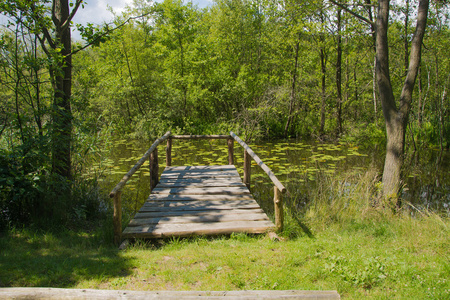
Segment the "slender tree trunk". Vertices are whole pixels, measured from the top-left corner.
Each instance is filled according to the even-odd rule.
[[[55,26],[55,43],[61,47],[60,55],[60,59],[57,64],[53,66],[52,74],[53,74],[54,95],[53,104],[53,132],[52,136],[53,150],[52,156],[53,164],[53,172],[65,178],[71,179],[71,153],[72,131],[72,116],[70,100],[71,94],[72,71],[71,50],[71,39],[70,26],[64,27],[63,24],[69,17],[69,5],[68,0],[54,0],[52,10],[52,19]]]
[[[336,104],[337,120],[337,127],[338,135],[342,135],[342,48],[341,25],[341,9],[338,9],[337,14],[337,53],[336,72],[336,76],[337,98]]]
[[[323,136],[325,132],[325,128],[326,100],[326,60],[325,56],[324,45],[320,50],[321,70],[321,114],[320,129],[319,131],[321,136]]]
[[[286,123],[284,131],[284,135],[287,137],[289,133],[290,126],[293,120],[294,116],[294,112],[296,93],[297,74],[298,66],[299,44],[301,42],[297,41],[295,48],[294,59],[294,68],[292,74],[292,83],[290,97],[289,108],[289,112],[288,119]],[[300,33],[298,36],[300,40]]]

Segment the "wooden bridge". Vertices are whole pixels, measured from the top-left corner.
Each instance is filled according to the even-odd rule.
[[[128,172],[110,193],[110,197],[114,199],[114,240],[118,245],[123,239],[132,238],[156,238],[180,236],[229,234],[238,232],[255,233],[264,233],[268,231],[283,230],[283,206],[282,195],[286,190],[273,173],[250,148],[250,147],[231,131],[229,135],[210,135],[206,136],[184,135],[172,135],[168,132],[163,136],[156,140],[134,167]],[[228,150],[228,165],[212,166],[172,166],[172,142],[178,139],[222,139],[227,140]],[[150,160],[150,177],[151,193],[143,206],[122,233],[121,190],[126,183],[143,164],[146,160]],[[251,163],[252,157],[267,174],[274,184],[275,224],[270,220],[255,200],[249,190]],[[234,141],[238,142],[244,149],[244,173],[242,181],[234,164]],[[166,156],[166,166],[159,179],[158,146],[167,139]]]

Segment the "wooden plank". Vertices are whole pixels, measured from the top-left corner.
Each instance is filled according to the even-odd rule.
[[[166,167],[163,173],[162,172],[162,177],[167,177],[182,176],[186,177],[193,176],[203,176],[207,175],[214,176],[235,176],[240,177],[235,166],[197,166],[195,167]]]
[[[167,188],[185,188],[206,187],[232,187],[230,186],[247,187],[241,182],[236,182],[222,181],[218,180],[220,181],[202,182],[185,182],[181,181],[175,182],[161,182],[155,187],[163,189]]]
[[[173,139],[181,139],[185,140],[194,139],[230,139],[231,136],[229,135],[174,135],[170,137]]]
[[[153,202],[148,201],[144,203],[143,207],[176,207],[180,206],[187,207],[195,207],[216,206],[227,206],[234,208],[238,208],[247,205],[258,205],[255,200],[237,200],[233,201],[225,200],[209,200],[197,201],[175,201]]]
[[[17,287],[13,288],[0,288],[0,299],[64,299],[68,300],[79,299],[91,299],[104,300],[109,299],[113,300],[124,299],[130,300],[177,299],[205,299],[209,300],[216,299],[236,299],[240,300],[259,299],[320,299],[339,300],[340,296],[337,291],[312,291],[290,290],[249,290],[227,291],[143,291],[121,290],[76,289],[50,288],[44,288]]]
[[[179,194],[202,195],[223,195],[250,194],[249,190],[245,187],[216,187],[194,188],[155,188],[151,193],[158,194]]]
[[[168,224],[185,223],[183,224],[192,223],[200,223],[223,222],[248,221],[271,221],[265,214],[261,213],[252,213],[250,214],[209,214],[198,216],[167,216],[148,218],[138,218],[131,220],[128,226],[137,226],[159,224]]]
[[[175,224],[161,224],[131,227],[126,228],[123,233],[123,238],[132,237],[136,235],[140,237],[156,237],[179,236],[202,235],[206,235],[229,234],[235,232],[258,233],[263,233],[274,228],[274,224],[269,221],[238,221],[234,222],[206,223]]]
[[[146,201],[142,207],[170,207],[185,206],[200,207],[212,205],[212,206],[217,205],[226,205],[231,206],[238,209],[241,205],[245,205],[252,204],[252,205],[257,204],[255,200],[251,199],[245,200],[240,199],[232,201],[228,200],[222,200],[214,199],[212,200],[204,200],[198,201],[194,200],[188,201],[179,201],[175,200],[159,201]]]
[[[187,183],[205,184],[214,183],[219,183],[223,184],[228,183],[242,183],[242,182],[239,177],[229,177],[207,178],[194,178],[172,178],[168,177],[170,178],[165,178],[160,180],[160,184],[164,184],[164,185],[168,184]]]
[[[239,178],[239,174],[235,171],[211,171],[205,172],[198,171],[194,172],[170,172],[164,173],[161,175],[161,179],[182,178],[235,178]]]
[[[207,165],[205,166],[170,166],[165,168],[164,172],[175,171],[199,171],[218,170],[224,170],[222,171],[229,170],[236,170],[236,167],[233,165]]]
[[[195,178],[199,179],[203,178],[208,179],[212,179],[216,178],[218,179],[235,178],[239,175],[237,174],[231,174],[219,173],[214,175],[212,174],[183,174],[185,175],[179,174],[174,174],[168,175],[163,173],[160,178],[161,179],[180,179]]]
[[[188,210],[214,210],[218,209],[222,210],[243,209],[250,209],[259,208],[259,205],[255,202],[244,203],[236,204],[232,203],[236,201],[229,203],[215,203],[212,201],[202,201],[195,203],[187,202],[186,204],[177,206],[175,205],[159,207],[151,206],[144,205],[138,212],[161,211],[165,211]]]
[[[175,194],[150,194],[147,200],[149,202],[156,201],[154,202],[173,201],[191,201],[195,200],[199,201],[212,200],[226,200],[230,201],[239,200],[252,200],[254,199],[251,194],[239,195],[197,195]]]
[[[194,216],[213,215],[218,214],[216,215],[221,215],[229,213],[234,214],[242,214],[261,213],[265,212],[260,208],[256,208],[254,209],[244,209],[224,210],[220,209],[216,210],[200,210],[194,211],[196,210],[190,211],[175,211],[155,212],[140,212],[136,213],[134,219],[145,218],[155,218],[159,217],[178,216]]]

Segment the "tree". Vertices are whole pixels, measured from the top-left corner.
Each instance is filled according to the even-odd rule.
[[[422,43],[425,32],[428,14],[429,0],[419,0],[415,32],[412,39],[411,44],[408,67],[398,102],[398,105],[395,97],[390,75],[389,58],[389,42],[388,37],[390,0],[378,0],[378,6],[377,17],[375,23],[349,9],[349,6],[336,2],[332,0],[333,3],[348,11],[360,19],[375,27],[376,74],[378,86],[386,128],[387,138],[386,155],[382,181],[383,183],[383,196],[398,200],[398,196],[401,186],[401,171],[403,162],[405,147],[405,139],[406,129],[411,108],[413,91],[420,64]]]

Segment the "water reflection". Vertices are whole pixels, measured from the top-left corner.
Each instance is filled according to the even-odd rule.
[[[313,189],[317,187],[317,179],[325,177],[342,180],[343,184],[348,184],[347,191],[351,192],[352,188],[350,183],[346,183],[344,176],[350,172],[364,173],[370,168],[375,168],[381,172],[383,165],[384,153],[376,150],[362,150],[355,146],[348,146],[340,144],[321,144],[291,140],[275,142],[265,142],[249,145],[253,150],[269,167],[287,188],[289,193],[286,200],[291,207],[300,210],[308,203],[308,189]],[[443,153],[441,160],[437,162],[440,152],[432,150],[428,150],[418,154],[409,156],[405,160],[403,198],[418,208],[425,208],[445,213],[450,215],[450,203],[449,152]],[[226,140],[174,140],[172,148],[172,165],[224,165],[228,163],[227,145]],[[141,158],[150,145],[137,141],[122,141],[113,148],[109,158],[93,166],[97,175],[100,169],[103,175],[102,188],[106,192],[110,191],[130,168]],[[123,191],[123,199],[124,215],[132,216],[143,204],[149,193],[149,170],[148,163],[144,165],[127,184]],[[269,215],[273,214],[273,184],[265,173],[254,163],[251,170],[251,190],[255,198],[261,206]],[[235,142],[235,164],[242,178],[243,175],[243,148]],[[159,157],[160,173],[164,170],[165,162],[165,145],[160,145],[159,150]],[[296,195],[296,199],[288,199],[291,194]]]

